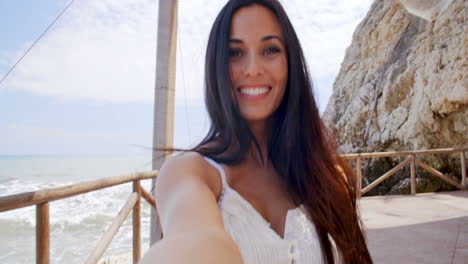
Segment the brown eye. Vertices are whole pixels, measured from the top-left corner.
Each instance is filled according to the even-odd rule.
[[[269,55],[279,53],[282,51],[278,48],[273,46],[272,47],[268,47],[264,52],[265,55]]]
[[[232,49],[233,48],[229,49],[229,57],[238,57],[242,56],[242,51],[240,49],[236,48]]]

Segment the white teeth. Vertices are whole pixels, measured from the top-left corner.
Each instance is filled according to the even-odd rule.
[[[264,94],[268,92],[270,88],[266,87],[259,88],[261,87],[258,88],[241,88],[240,91],[243,94],[252,95],[252,96]]]

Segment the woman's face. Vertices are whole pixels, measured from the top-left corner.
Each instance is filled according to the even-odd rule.
[[[285,92],[288,73],[286,50],[284,39],[280,24],[274,14],[268,9],[259,5],[254,5],[242,8],[234,13],[232,20],[230,39],[230,67],[233,92],[239,103],[241,114],[248,122],[252,122],[266,120],[277,109],[281,102]]]

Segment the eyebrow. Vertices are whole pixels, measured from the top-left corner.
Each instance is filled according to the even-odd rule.
[[[278,40],[282,43],[283,43],[283,40],[279,37],[275,35],[268,35],[261,38],[261,41],[265,41],[273,39],[277,39]],[[239,39],[232,38],[231,40],[230,38],[230,42],[239,43],[243,43],[243,41]]]

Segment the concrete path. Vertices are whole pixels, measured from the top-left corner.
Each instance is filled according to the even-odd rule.
[[[367,231],[368,243],[374,262],[378,264],[407,263],[442,264],[446,263],[461,264],[468,264],[468,192],[458,191],[454,192],[416,194],[418,195],[366,197],[362,198],[359,203],[364,224]]]

